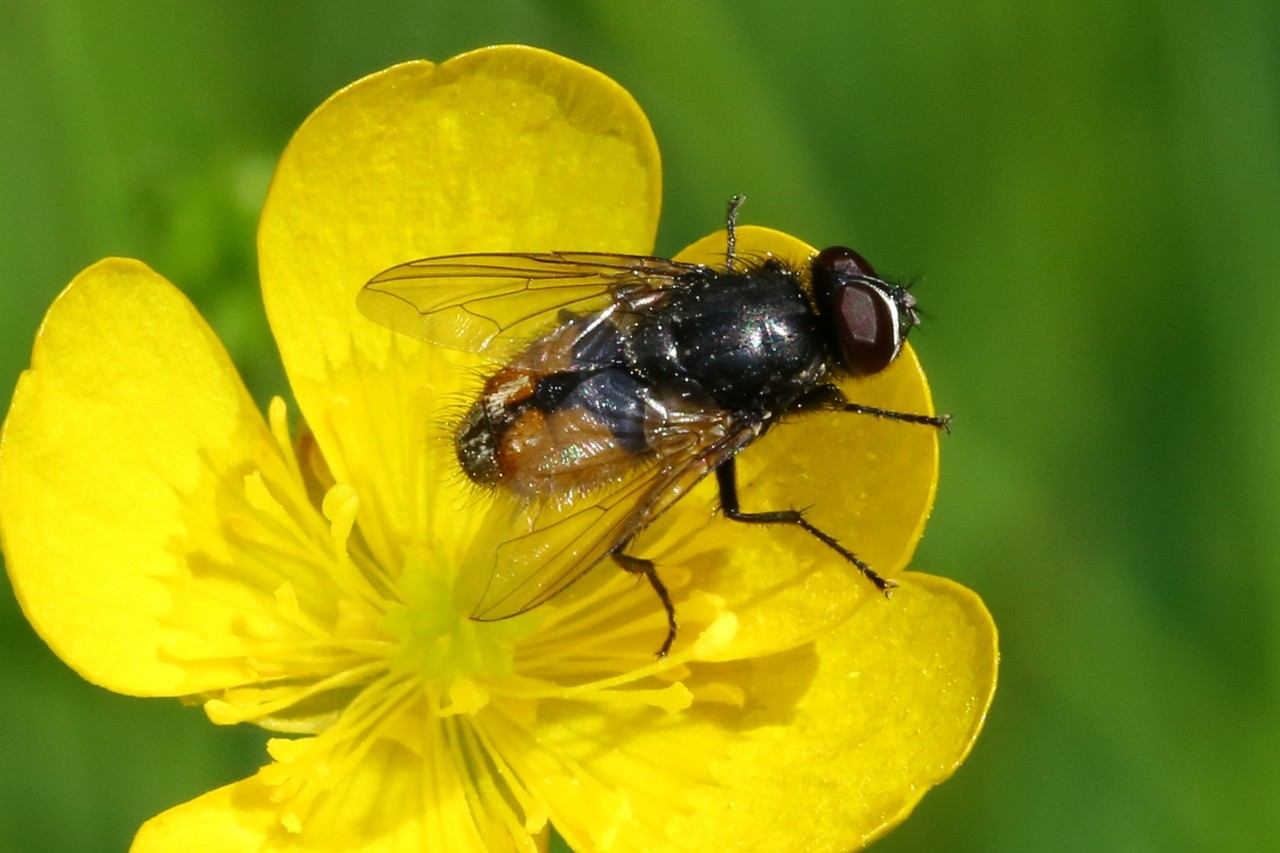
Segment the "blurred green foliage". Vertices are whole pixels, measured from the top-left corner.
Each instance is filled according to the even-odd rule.
[[[818,244],[852,243],[884,272],[915,280],[929,319],[916,338],[940,407],[957,417],[944,446],[940,497],[916,567],[957,578],[982,593],[1002,627],[1003,679],[986,731],[967,764],[877,850],[1015,851],[1260,849],[1280,836],[1280,536],[1280,333],[1280,6],[1274,3],[1083,0],[1068,4],[967,0],[948,4],[649,0],[642,4],[492,0],[469,2],[63,2],[6,3],[0,12],[0,393],[7,401],[43,310],[78,269],[107,254],[139,256],[185,289],[217,328],[260,399],[285,388],[255,290],[254,221],[275,158],[295,126],[332,90],[392,62],[514,40],[551,48],[601,69],[632,90],[652,119],[666,159],[666,211],[658,250],[669,253],[718,226],[729,194],[748,193],[744,221],[770,224]],[[250,772],[264,759],[257,731],[215,729],[198,710],[111,695],[82,682],[43,646],[9,594],[0,599],[3,663],[0,669],[0,850],[123,850],[138,823],[168,806]]]

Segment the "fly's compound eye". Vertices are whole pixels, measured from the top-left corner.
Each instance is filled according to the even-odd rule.
[[[915,300],[904,290],[879,279],[870,264],[855,251],[842,247],[830,247],[819,253],[812,263],[812,281],[816,298],[827,319],[836,349],[845,369],[856,375],[871,375],[888,367],[900,352],[907,332],[918,320],[914,310]]]
[[[836,277],[851,277],[878,278],[877,273],[869,262],[857,252],[847,247],[833,246],[821,251],[816,257],[813,262],[815,273],[823,272]]]

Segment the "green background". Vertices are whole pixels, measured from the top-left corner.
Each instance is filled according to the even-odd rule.
[[[748,193],[743,221],[772,225],[818,244],[851,243],[887,274],[912,279],[929,316],[915,339],[942,409],[956,415],[954,434],[945,439],[939,501],[915,566],[955,578],[983,594],[1002,631],[1002,682],[986,728],[967,764],[877,850],[1102,851],[1259,850],[1280,838],[1280,518],[1280,3],[1087,0],[1072,2],[707,2],[205,3],[0,0],[0,396],[7,400],[44,309],[76,271],[106,254],[139,256],[184,288],[218,329],[260,398],[284,388],[255,289],[254,228],[273,160],[303,117],[336,88],[403,58],[444,58],[484,44],[518,40],[554,49],[600,69],[627,86],[649,113],[664,153],[667,194],[659,250],[667,254],[719,226],[729,194]],[[10,593],[0,598],[0,850],[122,851],[138,823],[168,806],[247,773],[263,758],[257,731],[216,729],[196,709],[111,695],[80,681],[32,635]]]

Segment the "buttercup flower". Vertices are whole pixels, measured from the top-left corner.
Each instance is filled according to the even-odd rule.
[[[651,253],[661,196],[658,151],[643,113],[620,87],[592,70],[532,48],[498,47],[435,64],[411,61],[359,81],[331,98],[302,126],[282,157],[261,218],[259,245],[263,295],[300,417],[277,398],[262,417],[217,340],[177,289],[137,260],[107,259],[82,272],[50,308],[5,422],[0,454],[0,532],[11,578],[26,615],[53,650],[87,679],[118,692],[198,701],[215,723],[252,722],[279,733],[260,772],[160,814],[139,830],[135,851],[538,850],[552,825],[575,850],[851,849],[887,831],[964,758],[981,726],[995,683],[995,632],[975,595],[944,579],[904,572],[931,506],[938,464],[934,431],[855,415],[808,415],[773,431],[739,457],[744,509],[813,505],[809,518],[901,584],[890,601],[803,531],[736,524],[717,514],[715,483],[705,480],[633,544],[632,552],[655,559],[682,621],[673,653],[657,660],[666,618],[650,588],[605,562],[553,603],[502,622],[471,621],[463,592],[500,543],[493,499],[459,476],[448,436],[485,362],[393,334],[356,313],[355,292],[379,270],[411,259],[458,252],[580,250]],[[858,402],[905,411],[932,411],[923,375],[910,349],[884,374],[846,389]],[[738,250],[804,261],[813,249],[778,232],[743,226]],[[692,246],[680,258],[718,262],[725,252],[723,231]]]

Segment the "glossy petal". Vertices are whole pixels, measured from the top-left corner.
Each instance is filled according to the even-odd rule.
[[[652,248],[661,198],[658,152],[647,121],[629,94],[599,73],[545,51],[524,47],[495,47],[469,53],[437,66],[424,62],[405,63],[364,79],[333,96],[303,124],[283,156],[266,202],[259,234],[264,299],[297,400],[338,480],[353,484],[362,496],[361,531],[387,566],[399,565],[400,540],[420,541],[433,531],[453,542],[466,537],[455,516],[468,502],[459,478],[446,475],[456,467],[438,416],[474,389],[475,375],[456,369],[459,363],[474,364],[378,327],[355,312],[355,294],[376,272],[411,259],[457,252],[572,249],[647,252]]]
[[[27,618],[58,655],[90,680],[120,692],[172,696],[250,679],[250,665],[233,625],[249,619],[262,592],[234,582],[251,576],[250,565],[220,579],[212,567],[238,564],[224,525],[246,502],[246,477],[255,473],[261,483],[289,480],[273,437],[217,339],[181,293],[140,262],[116,259],[102,261],[80,274],[51,307],[38,336],[30,369],[23,374],[5,423],[0,455],[0,503],[7,568]]]
[[[841,851],[862,846],[905,818],[930,786],[948,777],[966,756],[982,726],[994,690],[997,664],[996,631],[988,613],[973,593],[947,580],[909,573],[892,601],[872,600],[840,628],[812,644],[769,657],[697,668],[688,683],[695,692],[721,697],[722,705],[708,700],[674,717],[650,710],[619,713],[607,722],[568,703],[546,703],[537,724],[541,742],[580,766],[581,785],[612,786],[628,798],[606,831],[598,824],[602,818],[571,809],[559,810],[558,790],[547,791],[554,823],[577,850],[597,849],[600,837],[610,838],[614,851],[739,849]]]
[[[269,840],[281,833],[274,808],[269,801],[269,790],[254,777],[236,783],[216,789],[162,813],[146,822],[139,830],[130,849],[132,853],[170,853],[181,850],[189,853],[258,853],[287,847],[273,848]]]
[[[390,853],[394,851],[438,850],[462,853],[512,849],[532,853],[545,848],[546,834],[525,837],[522,847],[513,847],[499,817],[478,824],[469,799],[467,769],[451,762],[449,749],[441,743],[429,759],[385,739],[372,746],[365,760],[333,779],[329,789],[318,795],[306,820],[295,823],[287,816],[283,826],[271,785],[264,783],[264,776],[279,774],[279,765],[267,768],[255,776],[208,793],[156,816],[140,828],[130,853],[304,853]],[[275,742],[274,747],[287,752],[307,742]]]

